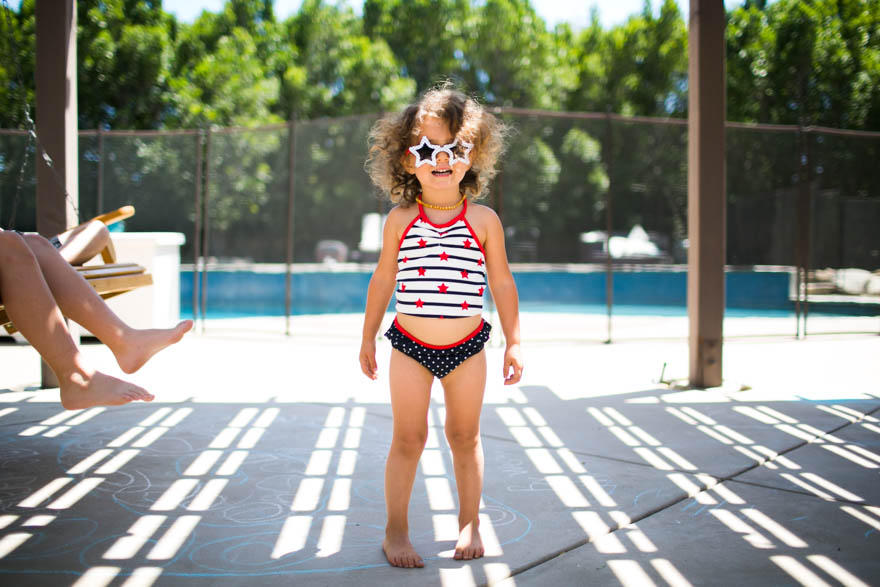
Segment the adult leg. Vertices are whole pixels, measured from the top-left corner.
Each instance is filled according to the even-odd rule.
[[[54,371],[59,381],[62,405],[68,409],[80,409],[97,405],[117,405],[136,400],[150,401],[154,397],[140,387],[103,374],[92,369],[86,364],[68,330],[61,313],[43,277],[36,259],[21,236],[7,231],[0,231],[0,293],[9,316],[18,329],[40,354]]]
[[[386,533],[382,547],[389,562],[393,566],[411,568],[424,566],[423,560],[416,552],[409,539],[408,510],[412,489],[420,457],[425,445],[428,430],[427,417],[430,401],[430,393],[433,377],[427,369],[413,359],[395,349],[392,353],[389,372],[393,418],[393,434],[385,471],[385,495],[387,516]]]
[[[166,347],[179,341],[192,326],[192,321],[186,320],[169,329],[133,329],[123,322],[77,271],[71,266],[45,238],[37,235],[25,235],[24,239],[36,258],[46,282],[63,314],[83,326],[110,348],[123,371],[133,373],[142,367],[153,355]]]
[[[480,418],[486,381],[486,353],[482,351],[465,361],[440,381],[444,388],[446,408],[445,433],[452,452],[454,469],[459,502],[459,537],[455,550],[454,558],[468,560],[483,556],[484,550],[479,530],[479,507],[483,485],[484,461],[480,432]]]

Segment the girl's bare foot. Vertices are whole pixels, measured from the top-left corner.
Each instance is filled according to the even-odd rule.
[[[192,328],[193,324],[192,320],[183,320],[175,328],[163,329],[153,329],[135,330],[127,336],[123,337],[122,341],[112,349],[120,368],[127,373],[133,373],[140,369],[152,356],[167,347],[180,341],[183,336]]]
[[[472,522],[462,528],[455,548],[454,559],[459,560],[470,560],[482,557],[484,554],[484,549],[478,527]]]
[[[416,553],[407,536],[398,537],[387,535],[383,542],[383,551],[388,561],[392,566],[404,568],[419,568],[424,567],[423,559]]]
[[[138,386],[104,374],[99,371],[90,376],[75,374],[61,385],[60,392],[62,405],[65,409],[76,410],[97,406],[109,406],[120,405],[134,401],[152,401],[154,396],[142,388]]]

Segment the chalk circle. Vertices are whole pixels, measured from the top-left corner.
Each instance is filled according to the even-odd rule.
[[[258,501],[230,507],[224,510],[223,517],[227,520],[241,524],[252,524],[262,522],[276,521],[285,517],[289,510],[279,503],[263,501]]]

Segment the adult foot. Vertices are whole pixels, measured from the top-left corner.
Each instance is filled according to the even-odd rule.
[[[392,566],[404,568],[419,568],[424,567],[423,559],[418,555],[407,537],[398,538],[386,536],[383,542],[383,551],[388,561]]]
[[[461,529],[458,541],[457,541],[453,558],[457,560],[470,560],[482,557],[484,554],[484,549],[479,530],[473,523],[469,523]]]
[[[154,396],[142,388],[133,384],[96,371],[91,377],[78,374],[72,377],[61,386],[60,391],[62,407],[69,410],[77,410],[97,406],[111,406],[120,405],[134,401],[152,401]]]
[[[192,320],[183,320],[175,328],[163,329],[151,329],[135,330],[121,341],[113,350],[114,354],[121,369],[129,374],[137,371],[154,355],[165,348],[180,341],[183,336],[194,326]]]

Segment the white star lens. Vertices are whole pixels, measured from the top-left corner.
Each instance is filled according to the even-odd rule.
[[[462,140],[456,139],[451,143],[444,145],[436,145],[430,142],[426,136],[422,136],[420,143],[408,149],[416,158],[416,168],[425,164],[429,164],[435,167],[437,166],[437,157],[439,153],[444,152],[448,155],[450,166],[458,162],[470,164],[468,156],[473,147],[472,143]]]

